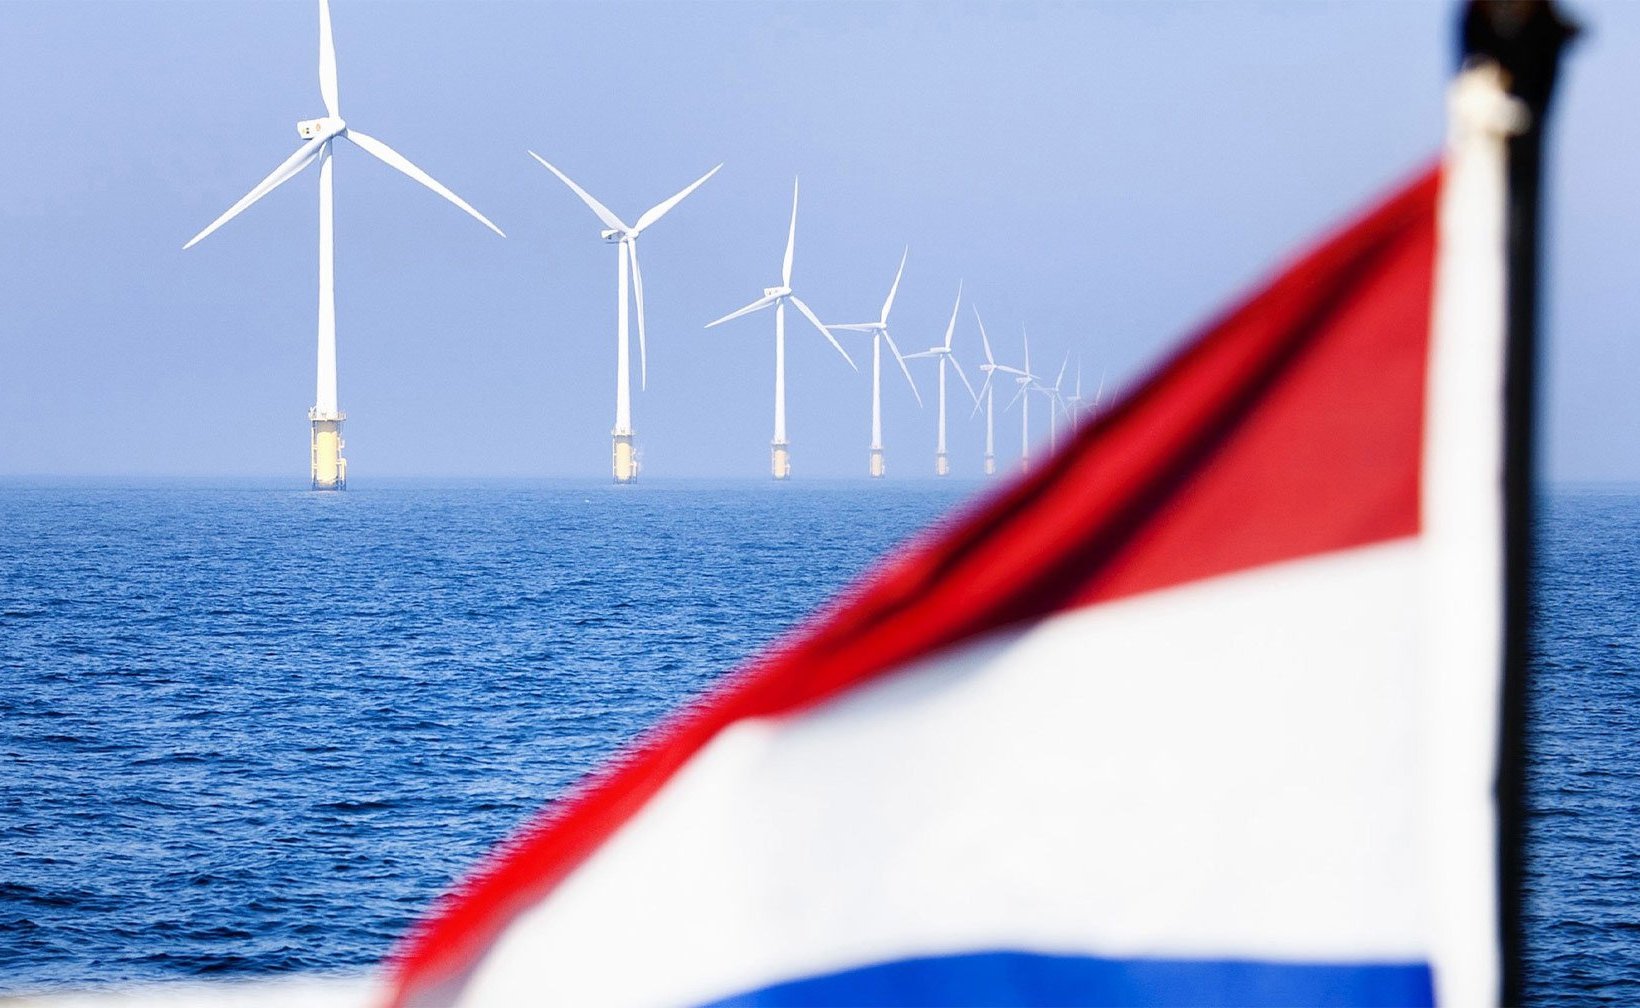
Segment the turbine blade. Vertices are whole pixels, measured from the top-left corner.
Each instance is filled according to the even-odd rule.
[[[1078,369],[1076,373],[1075,392],[1076,399],[1080,401],[1082,397],[1082,377],[1083,363],[1082,356],[1078,353]]]
[[[639,233],[659,220],[692,192],[710,178],[723,166],[720,164],[667,200],[642,214],[632,229],[633,234]]]
[[[890,291],[884,303],[880,320],[881,324],[886,325],[893,301],[894,301],[901,278],[908,253],[908,245],[902,255],[902,260]]]
[[[783,285],[789,287],[791,283],[794,253],[798,198],[798,179],[794,176],[794,187],[791,220],[783,264]]]
[[[774,296],[764,296],[746,306],[707,324],[704,328],[710,328],[738,317],[745,315],[773,304],[778,298]]]
[[[906,358],[900,353],[899,349],[886,328],[881,331],[913,392],[920,409],[923,405],[920,394],[906,362]]]
[[[979,328],[982,336],[982,343],[987,363],[995,366],[993,353],[988,341],[988,336],[984,327],[976,306],[971,305]]]
[[[978,402],[978,395],[969,381],[959,363],[953,355],[949,355],[951,364],[974,400],[977,408]]]
[[[1093,408],[1096,412],[1099,408],[1102,398],[1106,375],[1106,369],[1102,369],[1096,393],[1093,404]]]
[[[987,371],[985,379],[982,383],[978,394],[975,395],[975,404],[970,416],[971,419],[976,416],[983,404],[983,399],[985,394],[990,388],[994,375],[995,371]]]
[[[1004,408],[1004,412],[1010,410],[1015,403],[1024,395],[1027,389],[1027,385],[1021,384],[1016,392],[1016,394],[1007,404]]]
[[[635,240],[629,240],[626,244],[630,261],[635,296],[640,355],[641,388],[647,390],[647,368],[645,316],[643,285],[638,259]]]
[[[860,323],[858,324],[828,324],[827,328],[831,330],[840,330],[864,332],[873,332],[880,328],[879,323]]]
[[[960,303],[962,290],[962,283],[959,279],[959,286],[956,299],[945,337],[944,346],[947,350],[951,349],[954,332],[954,328],[960,307]]]
[[[607,227],[626,233],[631,231],[619,218],[562,172],[533,151],[528,151],[531,157],[559,177],[595,214]]]
[[[808,320],[817,328],[850,365],[857,372],[858,367],[827,327],[823,324],[812,310],[799,298],[790,294],[789,299]]]
[[[184,250],[195,245],[242,211],[297,174],[318,157],[326,142],[326,138],[316,137],[301,146],[249,192],[183,246]]]
[[[1031,376],[1031,370],[1028,335],[1028,331],[1022,325],[1022,338],[1024,346],[1024,371],[1026,376]]]
[[[331,19],[328,0],[319,0],[320,37],[319,42],[319,84],[322,98],[329,116],[335,118],[340,118],[336,60],[333,40]]]
[[[504,232],[483,215],[459,197],[383,142],[360,132],[349,129],[341,134],[380,160],[440,195],[461,209],[500,236],[505,237]]]
[[[1069,355],[1068,350],[1067,352],[1055,382],[1052,388],[1056,396],[1057,396],[1063,380],[1068,365]]]
[[[928,358],[938,356],[934,351],[923,351],[907,355],[902,358],[904,360]]]

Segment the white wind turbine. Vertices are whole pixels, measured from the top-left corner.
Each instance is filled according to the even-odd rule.
[[[884,303],[878,322],[833,325],[828,328],[871,333],[873,337],[872,404],[871,439],[868,472],[871,478],[882,478],[886,472],[881,430],[881,344],[886,341],[908,382],[919,406],[922,405],[920,395],[903,356],[894,342],[888,327],[888,318],[902,276],[908,249],[902,255],[902,260],[890,291]]]
[[[988,341],[988,336],[976,307],[974,313],[981,333],[986,362],[979,369],[986,374],[978,398],[982,399],[986,412],[986,432],[984,470],[986,475],[995,475],[994,424],[994,395],[993,378],[997,372],[1014,375],[1018,379],[1029,380],[1029,372],[997,363]],[[981,403],[976,402],[975,413]]]
[[[907,359],[932,358],[939,360],[939,390],[938,427],[935,466],[935,475],[941,477],[949,475],[947,451],[946,398],[946,368],[947,362],[953,367],[977,406],[978,396],[953,354],[952,347],[955,325],[960,307],[962,285],[959,280],[959,287],[943,344],[922,352],[909,355]]]
[[[254,188],[184,246],[187,250],[317,160],[320,164],[319,195],[317,378],[316,403],[309,413],[311,432],[311,484],[314,489],[341,490],[346,486],[346,464],[340,453],[343,445],[340,435],[344,415],[338,407],[334,297],[332,143],[343,138],[447,199],[499,235],[504,233],[475,209],[380,140],[353,129],[340,117],[336,65],[328,0],[319,0],[319,86],[327,116],[297,123],[297,133],[307,141]]]
[[[1029,429],[1029,392],[1038,381],[1037,377],[1031,372],[1028,333],[1022,326],[1022,338],[1024,350],[1024,371],[1008,370],[1016,375],[1017,392],[1005,409],[1011,408],[1014,402],[1018,401],[1021,405],[1022,414],[1020,467],[1022,472],[1028,470],[1030,462],[1029,457],[1030,446]]]
[[[1045,395],[1050,420],[1049,449],[1051,454],[1057,447],[1057,422],[1060,411],[1068,413],[1063,396],[1060,391],[1068,364],[1069,351],[1066,355],[1054,384],[1050,386],[1039,381],[1031,388]]]
[[[1064,399],[1066,413],[1068,420],[1074,423],[1087,408],[1087,401],[1082,394],[1082,379],[1083,363],[1082,354],[1078,353],[1078,366],[1075,376],[1074,392]]]
[[[785,480],[790,476],[789,445],[786,434],[785,385],[785,306],[789,302],[815,326],[852,368],[858,370],[852,359],[811,309],[793,293],[791,283],[797,214],[798,184],[795,178],[791,220],[782,269],[781,286],[765,288],[763,297],[706,325],[710,328],[769,306],[775,306],[775,382],[774,431],[771,446],[771,473],[776,480]]]
[[[643,284],[636,246],[637,238],[721,168],[721,163],[673,196],[648,210],[630,227],[557,168],[530,150],[529,155],[553,173],[571,189],[605,225],[601,238],[617,245],[618,273],[616,418],[612,434],[612,464],[614,480],[618,483],[632,482],[638,472],[635,436],[631,423],[629,305],[629,279],[636,306],[639,340],[641,385],[646,389],[647,371]]]

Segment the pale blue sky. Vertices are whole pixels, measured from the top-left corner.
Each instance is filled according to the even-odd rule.
[[[628,220],[722,160],[725,169],[643,238],[652,382],[634,405],[648,476],[763,475],[771,426],[772,315],[701,329],[777,281],[793,174],[803,179],[794,287],[829,322],[872,317],[905,244],[912,250],[894,322],[907,352],[938,340],[960,278],[1007,357],[1027,324],[1039,363],[1081,350],[1090,386],[1103,367],[1120,384],[1302,242],[1436,153],[1454,7],[1444,3],[1000,4],[476,3],[333,0],[343,114],[454,188],[509,233],[504,241],[354,147],[336,158],[339,378],[353,481],[396,475],[606,475],[613,408],[614,255],[588,210],[524,153],[535,148]],[[9,137],[0,221],[0,474],[274,475],[304,481],[314,359],[316,172],[295,180],[185,254],[180,246],[296,147],[295,121],[320,116],[312,2],[31,2],[0,3],[0,118]],[[1570,7],[1588,28],[1565,77],[1553,159],[1546,461],[1555,479],[1640,479],[1639,288],[1640,6],[1583,2]],[[870,387],[793,317],[790,338],[790,432],[797,476],[863,473]],[[919,478],[932,468],[933,422],[895,378],[887,385],[885,431],[891,475]],[[960,410],[951,430],[954,469],[976,474],[983,431]],[[966,306],[955,346],[971,367],[980,352]],[[999,450],[1016,451],[1017,416],[999,419]]]

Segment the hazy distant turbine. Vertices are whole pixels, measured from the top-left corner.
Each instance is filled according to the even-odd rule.
[[[938,407],[938,422],[935,464],[935,475],[941,477],[949,475],[947,447],[946,372],[947,362],[953,367],[977,406],[978,397],[953,353],[952,346],[955,325],[960,308],[962,285],[959,280],[958,292],[943,343],[926,351],[908,355],[908,359],[925,358],[937,359],[939,364]]]
[[[1017,368],[999,364],[995,360],[985,328],[976,307],[972,307],[982,338],[982,344],[987,362],[979,367],[985,376],[978,399],[982,399],[986,414],[986,425],[984,471],[987,476],[995,474],[994,412],[994,393],[993,380],[996,373],[1000,372],[1029,379],[1028,373]],[[975,410],[977,413],[980,403],[976,402]]]
[[[1054,384],[1050,386],[1039,381],[1032,386],[1032,390],[1043,394],[1047,402],[1047,409],[1050,421],[1049,442],[1050,453],[1057,449],[1057,423],[1060,413],[1066,411],[1061,389],[1069,359],[1068,350]]]
[[[307,141],[267,177],[184,246],[188,249],[317,160],[320,164],[319,195],[319,276],[316,402],[310,411],[311,453],[311,484],[314,489],[338,490],[346,488],[346,464],[342,456],[341,425],[346,416],[340,411],[337,387],[334,302],[332,142],[339,138],[349,140],[370,154],[447,199],[501,236],[501,230],[467,203],[381,141],[350,128],[340,115],[336,65],[328,0],[319,0],[319,85],[327,116],[297,123],[297,132]]]
[[[791,220],[783,264],[781,285],[764,289],[763,297],[706,325],[710,328],[769,306],[775,306],[775,379],[774,430],[771,445],[771,473],[776,480],[785,480],[790,476],[790,459],[786,428],[785,395],[785,305],[789,302],[815,326],[852,368],[858,369],[851,358],[828,329],[805,303],[793,293],[791,285],[797,214],[798,184],[795,178]]]
[[[1030,438],[1029,429],[1029,399],[1028,391],[1037,379],[1031,370],[1028,333],[1022,325],[1022,337],[1024,352],[1024,371],[1014,371],[1018,388],[1014,397],[1004,409],[1011,408],[1015,401],[1020,403],[1022,412],[1020,469],[1025,472],[1029,467]]]
[[[871,410],[871,443],[869,448],[868,473],[871,478],[883,478],[886,473],[881,418],[881,352],[883,341],[887,342],[905,377],[919,406],[923,405],[920,394],[903,356],[889,332],[888,319],[903,272],[909,248],[902,253],[902,260],[877,322],[832,325],[830,328],[871,333],[873,358]]]
[[[629,310],[629,278],[636,305],[639,339],[641,384],[647,388],[646,329],[642,276],[635,243],[642,232],[661,218],[722,167],[721,163],[676,194],[642,214],[634,225],[628,226],[560,170],[530,150],[530,155],[564,182],[607,227],[600,233],[603,240],[617,244],[618,255],[617,366],[616,412],[612,440],[612,467],[614,480],[619,483],[631,482],[638,475],[638,460],[631,420]]]

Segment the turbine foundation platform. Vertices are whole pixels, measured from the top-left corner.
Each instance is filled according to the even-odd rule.
[[[938,477],[944,477],[948,476],[950,472],[947,453],[941,452],[936,454],[935,467],[935,475]]]
[[[311,489],[316,490],[339,491],[346,489],[346,462],[341,453],[345,445],[341,437],[341,428],[345,413],[322,413],[315,408],[309,411],[311,440],[310,445],[310,467]]]
[[[988,476],[994,476],[996,472],[995,454],[991,453],[987,453],[984,460],[984,473]]]
[[[614,432],[612,436],[612,473],[615,483],[629,483],[635,481],[638,475],[639,468],[635,442],[635,434],[631,432]]]
[[[884,478],[886,472],[883,449],[879,448],[870,450],[869,467],[868,471],[870,478],[877,479]]]
[[[779,480],[789,479],[790,475],[789,443],[782,441],[771,442],[771,473],[774,479]]]

